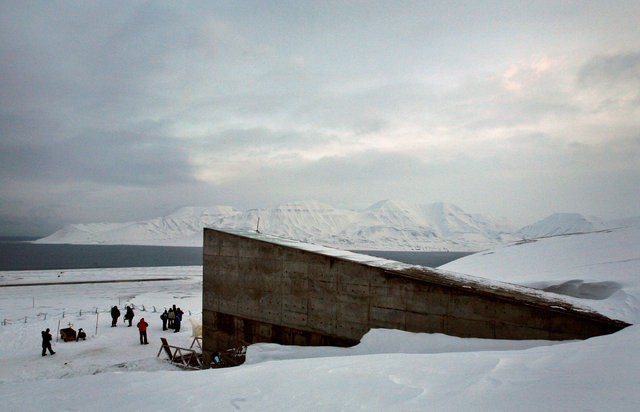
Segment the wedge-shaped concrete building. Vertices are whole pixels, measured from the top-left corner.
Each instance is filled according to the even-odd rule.
[[[203,350],[206,360],[213,353],[258,342],[271,342],[284,344],[349,346],[355,344],[370,328],[390,328],[416,332],[443,333],[456,336],[502,339],[580,339],[615,332],[628,324],[572,305],[554,295],[530,288],[442,271],[255,233],[204,229],[203,301]]]

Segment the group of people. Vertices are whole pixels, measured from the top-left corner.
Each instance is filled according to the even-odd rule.
[[[128,320],[128,326],[131,327],[134,316],[133,307],[127,305],[125,308],[125,314],[123,319],[126,324]],[[111,309],[112,327],[116,327],[119,316],[120,318],[121,313],[117,306],[114,305]]]
[[[173,329],[176,333],[180,331],[180,326],[184,312],[174,304],[172,307],[162,313],[160,317],[163,325],[163,330]],[[52,338],[49,327],[46,331],[42,331],[42,356],[46,356],[47,349],[51,355],[55,354],[51,346]],[[138,327],[140,339],[140,344],[148,344],[147,331],[149,325],[143,317],[136,325]],[[135,315],[132,306],[126,305],[125,310],[124,320],[131,328]],[[116,327],[121,313],[115,304],[110,311],[112,320],[111,327]],[[80,328],[77,335],[76,341],[81,339],[86,341],[86,334],[82,328]]]
[[[179,332],[183,315],[184,313],[181,309],[174,304],[171,308],[164,310],[160,317],[163,324],[163,330],[173,329],[175,333]],[[147,333],[148,324],[143,317],[137,324],[140,335],[140,344],[148,344]],[[132,322],[135,315],[132,306],[127,305],[125,308],[124,322],[128,323],[128,327],[132,326]],[[112,327],[117,326],[118,319],[121,313],[117,306],[114,305],[111,309]]]
[[[148,344],[147,332],[148,324],[143,317],[141,318],[136,325],[138,327],[140,339],[140,344]],[[127,305],[125,308],[125,314],[123,319],[126,324],[128,321],[128,327],[132,326],[133,319],[135,316],[132,306]],[[121,313],[117,306],[114,305],[111,309],[112,325],[111,323],[112,328],[117,326],[118,318],[120,317]]]
[[[163,331],[170,329],[173,329],[175,334],[180,331],[181,322],[184,313],[178,306],[178,309],[175,304],[167,310],[165,309],[160,318],[163,324]]]

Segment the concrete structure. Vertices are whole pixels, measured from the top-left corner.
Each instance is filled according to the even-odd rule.
[[[443,333],[456,336],[504,339],[580,339],[614,332],[628,325],[587,310],[574,307],[550,294],[538,290],[451,273],[259,234],[204,229],[203,333],[203,350],[206,356],[214,352],[258,342],[274,342],[283,344],[348,346],[356,343],[370,328],[390,328],[416,332]]]

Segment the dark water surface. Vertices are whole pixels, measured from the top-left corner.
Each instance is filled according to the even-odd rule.
[[[0,240],[0,270],[40,270],[132,267],[187,266],[202,265],[202,247],[133,246],[129,245],[80,245],[58,244],[35,244],[27,242]],[[389,251],[357,251],[357,252],[407,263],[435,267],[469,254],[464,252],[419,252]]]
[[[185,266],[202,265],[202,247],[197,247],[132,246],[128,245],[80,245],[58,244],[36,244],[21,242],[0,242],[0,270],[34,270],[133,267]]]

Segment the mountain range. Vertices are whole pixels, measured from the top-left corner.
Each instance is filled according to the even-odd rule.
[[[230,206],[196,207],[182,207],[165,216],[138,222],[73,224],[34,242],[41,243],[152,245],[175,246],[201,246],[203,227],[242,230],[255,230],[277,236],[349,250],[479,251],[524,239],[603,230],[608,226],[598,218],[588,218],[576,213],[560,213],[552,215],[540,221],[516,230],[507,222],[476,214],[471,214],[450,203],[435,203],[420,205],[391,200],[382,200],[361,211],[338,208],[316,201],[303,201],[286,203],[271,209],[254,209],[240,211]]]

